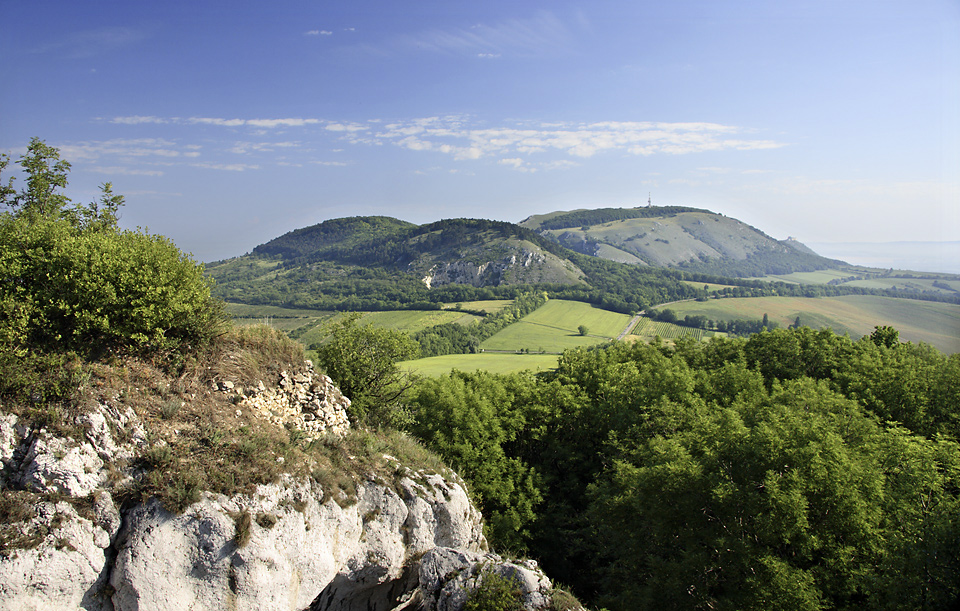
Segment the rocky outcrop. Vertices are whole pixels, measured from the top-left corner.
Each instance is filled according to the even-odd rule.
[[[258,416],[281,426],[292,426],[310,435],[309,440],[328,432],[341,437],[350,428],[346,409],[350,406],[350,400],[344,396],[329,377],[315,372],[312,362],[307,360],[303,370],[290,375],[287,371],[281,372],[278,386],[267,389],[261,380],[254,389],[246,390],[228,381],[218,383],[215,389],[229,393],[235,393],[239,401],[239,407],[248,407]]]
[[[408,469],[392,458],[390,475],[370,475],[358,483],[353,496],[326,489],[312,478],[285,474],[278,481],[232,496],[205,492],[179,514],[169,512],[155,499],[131,499],[128,484],[140,476],[136,457],[142,448],[155,447],[151,425],[130,408],[99,403],[75,420],[74,435],[29,427],[15,415],[0,413],[0,456],[3,462],[2,488],[6,507],[21,497],[32,500],[0,518],[0,609],[118,611],[233,609],[256,610],[295,609],[366,611],[421,608],[459,611],[469,591],[481,584],[489,570],[518,581],[528,609],[543,609],[549,600],[549,580],[530,563],[509,563],[487,552],[480,516],[457,475]],[[304,413],[342,412],[346,401],[323,375],[283,375],[277,388],[245,392],[218,386],[218,392],[235,393],[233,404],[280,425],[314,423]],[[324,431],[346,431],[336,421]],[[126,489],[126,503],[115,500]]]
[[[471,505],[462,485],[435,475],[410,474],[399,481],[396,488],[372,481],[360,485],[356,503],[345,508],[332,501],[321,503],[323,492],[316,483],[291,480],[259,487],[254,495],[229,497],[208,494],[179,516],[168,513],[155,500],[141,505],[126,514],[124,526],[115,542],[117,556],[110,580],[115,609],[304,609],[314,604],[323,609],[390,609],[405,590],[406,577],[415,559],[439,545],[474,551],[484,546],[479,515]]]
[[[498,555],[490,553],[478,553],[457,549],[438,547],[428,551],[420,561],[418,571],[418,595],[426,608],[438,611],[462,611],[469,594],[475,588],[482,587],[484,579],[491,575],[513,582],[519,590],[524,610],[539,610],[549,608],[552,590],[551,583],[533,560],[516,562],[506,561]]]
[[[420,270],[421,280],[429,289],[450,284],[463,284],[477,287],[546,282],[567,284],[580,282],[583,273],[570,262],[562,259],[527,242],[520,242],[521,245],[503,246],[494,256],[487,258],[494,253],[486,252],[484,257],[468,256],[459,260],[431,263],[424,273],[425,264],[421,260],[410,264],[411,271]]]

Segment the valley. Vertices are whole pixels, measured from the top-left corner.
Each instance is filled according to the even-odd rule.
[[[563,350],[620,340],[630,342],[674,341],[685,336],[700,342],[728,334],[711,326],[700,328],[682,324],[687,315],[712,321],[759,320],[766,314],[774,325],[785,328],[797,322],[818,329],[827,327],[856,339],[885,324],[900,330],[903,341],[928,343],[947,353],[960,353],[960,277],[947,274],[875,269],[823,258],[794,239],[777,240],[737,220],[694,207],[656,207],[563,211],[529,217],[518,225],[479,219],[450,219],[421,226],[388,217],[357,217],[333,220],[296,230],[258,246],[245,256],[207,264],[207,272],[218,282],[215,291],[228,302],[229,312],[241,323],[267,322],[309,348],[324,342],[328,323],[339,320],[339,311],[363,312],[360,323],[411,335],[424,345],[424,358],[404,363],[405,370],[434,376],[454,369],[498,372],[551,369]],[[487,326],[519,296],[540,290],[550,298],[542,305]],[[630,328],[631,315],[653,309],[667,303],[681,324],[642,317]],[[440,336],[460,337],[452,345]]]

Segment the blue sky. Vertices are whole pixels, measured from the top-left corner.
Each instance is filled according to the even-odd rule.
[[[382,214],[420,223],[456,216],[514,220],[551,210],[645,204],[698,206],[738,218],[780,239],[792,236],[809,243],[960,240],[960,3],[955,0],[738,2],[540,1],[283,1],[265,2],[0,0],[0,149],[16,159],[34,135],[59,148],[73,166],[68,196],[89,202],[105,180],[128,199],[121,224],[167,235],[201,261],[237,256],[291,229],[342,216]]]

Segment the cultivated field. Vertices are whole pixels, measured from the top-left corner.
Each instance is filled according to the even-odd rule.
[[[474,301],[460,302],[460,305],[463,310],[478,311],[485,311],[489,314],[495,313],[514,302],[509,300],[496,300]],[[443,309],[454,309],[457,304],[446,304]]]
[[[842,282],[843,286],[877,289],[894,289],[943,294],[955,294],[960,291],[960,279],[955,275],[895,270],[890,276],[882,276],[865,279]],[[769,281],[780,281],[795,284],[826,284],[834,280],[842,281],[852,276],[875,275],[885,270],[857,267],[841,269],[832,269],[809,272],[799,272],[783,275],[771,275],[751,279]],[[896,277],[898,276],[918,276],[916,277]]]
[[[511,373],[525,370],[540,371],[546,371],[556,368],[558,355],[550,354],[522,354],[508,354],[484,353],[483,354],[451,355],[426,358],[400,363],[401,368],[412,373],[429,377],[435,377],[449,373],[453,368],[465,372],[482,370],[494,373]]]
[[[642,318],[631,331],[627,338],[631,341],[638,341],[649,342],[658,337],[664,340],[674,340],[684,337],[689,337],[697,341],[701,341],[719,335],[724,337],[727,333],[721,333],[677,325],[661,321],[655,321],[648,318]]]
[[[947,353],[960,353],[960,305],[873,296],[843,296],[820,298],[778,297],[716,299],[705,302],[689,301],[670,306],[679,316],[702,315],[714,320],[761,319],[765,313],[774,321],[785,327],[793,324],[798,315],[802,325],[818,328],[828,327],[841,334],[847,333],[854,339],[870,333],[877,325],[890,325],[898,330],[902,341],[923,342],[928,343]]]
[[[300,342],[308,346],[323,339],[325,323],[330,322],[342,315],[336,312],[282,308],[274,306],[258,306],[239,304],[227,304],[228,312],[241,324],[264,323],[291,334]],[[437,324],[448,323],[471,324],[481,318],[477,316],[453,310],[396,310],[398,311],[363,312],[360,324],[370,324],[376,327],[396,329],[409,334]],[[477,310],[486,309],[490,312],[503,308],[501,300],[492,302],[472,302],[478,306]],[[493,305],[484,307],[488,303]]]
[[[507,327],[480,345],[485,350],[502,350],[506,351],[527,350],[531,352],[560,352],[564,349],[587,345],[591,345],[615,339],[631,320],[631,316],[603,310],[582,302],[562,300],[549,300],[547,303],[518,322]],[[588,327],[588,336],[581,336],[577,330],[580,325]]]

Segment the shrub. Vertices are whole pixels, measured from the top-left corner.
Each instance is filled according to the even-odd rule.
[[[59,151],[34,138],[19,162],[27,176],[26,188],[18,193],[13,189],[12,180],[0,190],[0,203],[11,210],[0,214],[0,352],[16,359],[30,353],[75,352],[82,357],[99,357],[107,353],[131,353],[178,365],[185,357],[224,331],[224,303],[211,297],[212,281],[204,276],[202,267],[165,237],[138,231],[121,231],[116,224],[118,207],[124,204],[122,196],[114,195],[109,183],[103,185],[100,201],[84,206],[68,207],[70,200],[56,191],[65,187],[70,164],[59,159]],[[3,359],[1,377],[24,375],[9,359]],[[10,159],[0,154],[0,172],[6,168]]]
[[[464,611],[523,611],[522,593],[516,580],[512,577],[505,577],[489,569],[483,571],[476,586],[468,595],[464,605]]]

